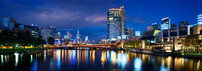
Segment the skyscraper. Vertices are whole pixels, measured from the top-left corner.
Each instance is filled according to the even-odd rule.
[[[41,33],[40,33],[44,41],[45,39],[47,41],[46,33],[46,29],[45,28],[41,28]]]
[[[67,32],[67,39],[71,39],[72,38],[72,34],[68,31]]]
[[[153,27],[151,26],[147,26],[147,31],[149,31],[153,30]]]
[[[12,17],[7,17],[9,18],[3,18],[3,26],[8,27],[10,30],[14,28],[16,21],[17,20]]]
[[[198,17],[198,24],[202,24],[202,14],[199,14]]]
[[[140,35],[141,37],[141,31],[135,31],[135,36],[139,37]]]
[[[164,18],[162,20],[161,30],[165,30],[170,29],[170,18],[168,17]]]
[[[77,43],[80,43],[81,41],[81,36],[79,32],[79,30],[78,30],[76,35]]]
[[[133,28],[127,28],[126,31],[126,35],[128,35],[129,39],[132,39],[134,36],[134,32]]]
[[[160,30],[160,27],[158,23],[152,23],[152,28],[155,30]]]
[[[85,37],[85,42],[88,42],[88,36]]]
[[[8,27],[9,22],[9,18],[3,18],[3,26]]]
[[[182,21],[179,23],[179,27],[188,27],[186,26],[190,25],[188,21]]]
[[[170,24],[170,28],[169,29],[173,28],[177,28],[177,25],[175,24]]]
[[[53,39],[56,34],[56,30],[55,26],[51,26],[47,28],[49,29],[47,30],[50,30],[50,37],[53,37]]]
[[[121,37],[122,40],[122,38],[125,34],[125,13],[124,6],[122,6],[118,9],[113,9],[115,8],[109,9],[108,14],[108,22],[107,20],[108,24],[107,22],[108,30],[108,39],[111,40],[118,38],[116,37]]]

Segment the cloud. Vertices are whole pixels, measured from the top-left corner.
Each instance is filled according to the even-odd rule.
[[[85,18],[87,19],[84,19],[88,22],[97,23],[103,22],[106,22],[107,18],[106,20],[107,16],[103,15],[93,15],[91,16]]]
[[[4,17],[13,16],[19,23],[28,25],[32,24],[36,24],[40,26],[38,27],[42,27],[57,26],[55,27],[59,30],[57,31],[65,31],[67,30],[72,31],[76,31],[71,29],[82,29],[83,31],[82,35],[83,34],[89,35],[90,37],[94,38],[94,36],[105,36],[106,31],[107,30],[102,28],[105,27],[106,29],[107,23],[107,12],[109,8],[119,8],[119,6],[115,3],[118,1],[114,0],[43,0],[37,1],[33,0],[19,1],[15,1],[5,0],[7,1],[0,0],[0,10],[1,8],[0,14],[1,12],[0,17]],[[101,29],[97,30],[91,30],[87,28],[95,28],[95,29],[99,28],[102,27]]]
[[[142,17],[138,17],[134,18],[134,20],[135,23],[147,24],[151,24],[153,22],[151,22],[146,19]]]

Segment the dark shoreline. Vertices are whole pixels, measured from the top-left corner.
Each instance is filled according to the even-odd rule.
[[[17,53],[21,53],[34,52],[44,50],[51,49],[49,48],[24,48],[26,49],[22,48],[18,48],[16,49],[0,49],[0,54],[10,54]]]

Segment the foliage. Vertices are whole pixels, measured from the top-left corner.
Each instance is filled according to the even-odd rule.
[[[124,47],[128,47],[137,48],[141,48],[141,40],[137,40],[133,41],[125,42]]]
[[[29,31],[24,31],[20,30],[22,31],[17,31],[3,30],[4,31],[0,32],[0,44],[6,46],[11,46],[15,47],[15,45],[26,46],[32,45],[36,47],[37,46],[41,46],[39,45],[45,44],[45,42],[42,38],[41,36],[37,37],[33,37]]]
[[[197,46],[200,46],[201,42],[201,40],[199,40],[199,36],[197,35],[188,35],[188,37],[187,35],[183,41],[182,39],[182,45],[186,47],[190,47],[188,46],[195,48],[196,51]],[[198,52],[198,51],[197,50],[197,52]]]

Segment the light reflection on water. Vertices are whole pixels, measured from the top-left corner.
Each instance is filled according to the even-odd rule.
[[[138,57],[139,58],[135,58],[134,61],[134,71],[141,71],[142,65],[142,59]]]
[[[90,71],[101,70],[105,71],[108,70],[115,70],[120,71],[124,70],[143,71],[168,71],[173,70],[178,71],[182,71],[186,70],[191,71],[202,71],[202,64],[200,60],[183,58],[178,58],[176,57],[174,58],[170,56],[166,57],[160,56],[156,56],[141,54],[126,52],[122,51],[104,50],[89,50],[85,49],[77,50],[54,49],[52,50],[46,50],[39,52],[32,52],[23,54],[19,53],[9,54],[2,54],[0,60],[1,58],[1,64],[0,68],[5,71],[10,70],[19,70],[30,71],[28,70],[35,71],[39,70],[42,71],[48,71],[75,70],[82,70],[80,71],[86,70]],[[12,68],[8,68],[8,66],[10,67]],[[16,67],[14,68],[11,67]]]
[[[15,66],[19,65],[18,64],[19,58],[19,53],[14,53],[15,57]]]

